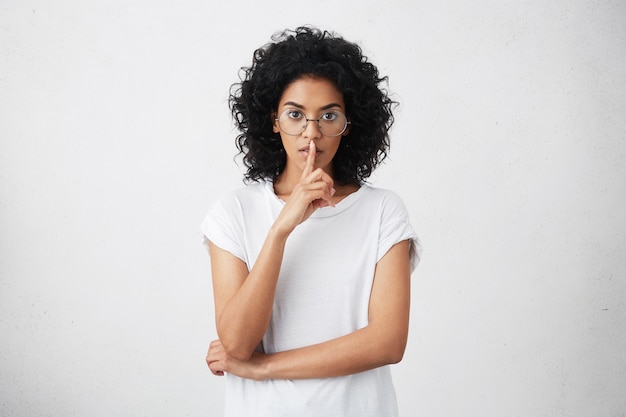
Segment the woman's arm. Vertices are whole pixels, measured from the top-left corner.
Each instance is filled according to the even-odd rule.
[[[286,240],[295,227],[304,221],[316,210],[321,207],[332,205],[333,179],[320,169],[313,171],[315,156],[315,144],[311,141],[309,154],[299,182],[294,188],[288,200],[270,229],[253,267],[249,272],[245,262],[210,242],[209,243],[217,328],[218,336],[226,353],[233,358],[244,361],[250,358],[265,332],[270,320],[278,276],[282,262]]]
[[[209,242],[213,288],[216,317],[216,325],[218,336],[229,355],[240,360],[248,360],[261,339],[269,322],[279,270],[282,260],[286,238],[270,231],[252,270],[249,273],[245,263],[230,253]]]
[[[217,375],[227,372],[249,379],[299,379],[333,377],[357,373],[388,364],[399,362],[403,357],[408,335],[410,296],[410,274],[409,241],[403,241],[393,246],[377,264],[369,305],[369,322],[367,326],[352,333],[323,343],[269,355],[255,353],[248,361],[242,361],[229,355],[223,348],[223,342],[219,340],[212,343],[207,356],[207,362],[212,372]]]

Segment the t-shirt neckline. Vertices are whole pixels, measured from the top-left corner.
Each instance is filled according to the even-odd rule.
[[[311,215],[311,218],[323,218],[335,216],[345,211],[355,203],[365,191],[369,187],[363,183],[357,190],[348,195],[336,204],[335,207],[324,207],[317,210]],[[281,209],[286,203],[276,195],[273,188],[273,183],[267,180],[264,184],[264,189],[274,203],[279,205]]]

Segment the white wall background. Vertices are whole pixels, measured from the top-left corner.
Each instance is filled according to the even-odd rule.
[[[390,79],[390,88],[401,103],[393,133],[391,158],[372,179],[372,184],[394,189],[403,196],[425,245],[425,256],[414,277],[411,335],[405,360],[393,368],[402,416],[548,416],[613,417],[626,415],[626,185],[626,4],[622,1],[414,1],[222,2],[217,6],[203,0],[110,2],[1,0],[0,5],[0,416],[220,416],[224,381],[211,375],[203,363],[208,342],[215,337],[208,260],[200,241],[199,224],[215,195],[241,185],[226,99],[229,85],[237,80],[237,68],[249,64],[252,51],[280,29],[310,22],[361,43],[366,53]]]

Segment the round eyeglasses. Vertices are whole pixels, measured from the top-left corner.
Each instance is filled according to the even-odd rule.
[[[286,134],[292,136],[297,136],[304,132],[307,126],[309,121],[316,122],[321,133],[325,136],[335,137],[343,134],[350,123],[342,112],[334,110],[325,112],[317,119],[308,119],[301,110],[295,109],[286,109],[281,113],[279,117],[275,119],[281,131]]]

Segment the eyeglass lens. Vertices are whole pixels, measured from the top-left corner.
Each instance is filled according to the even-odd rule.
[[[331,111],[323,113],[318,119],[307,119],[302,111],[294,109],[288,109],[283,111],[278,119],[278,123],[281,130],[288,135],[296,136],[302,133],[306,128],[308,122],[317,123],[322,134],[326,136],[338,136],[342,134],[347,127],[347,119],[343,113],[336,111]]]

